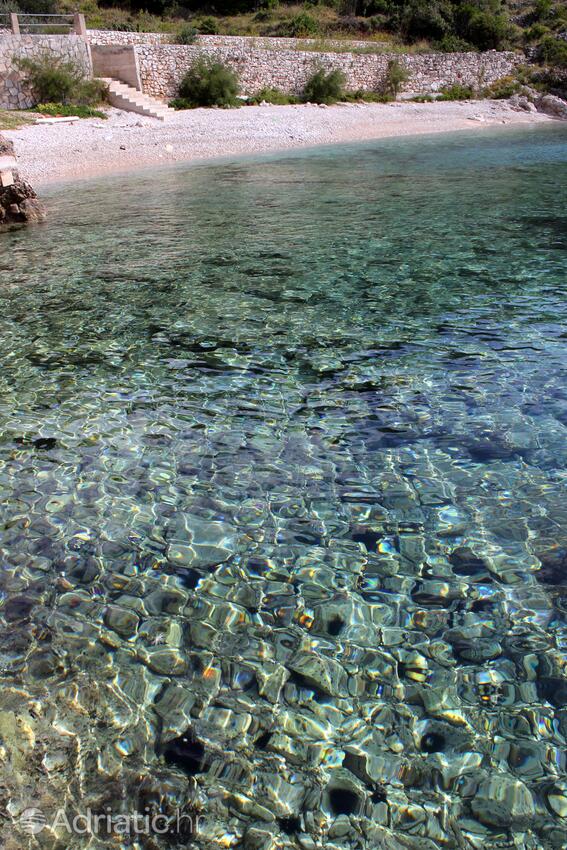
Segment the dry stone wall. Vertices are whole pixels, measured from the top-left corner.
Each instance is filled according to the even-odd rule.
[[[383,81],[389,60],[396,58],[409,70],[410,78],[405,87],[405,91],[424,92],[437,91],[444,86],[459,83],[475,87],[492,82],[511,73],[516,65],[524,61],[521,56],[510,52],[406,54],[408,55],[334,52],[317,52],[311,49],[317,43],[312,39],[264,38],[228,36],[199,36],[195,45],[187,46],[171,44],[172,35],[162,33],[133,33],[89,30],[89,37],[93,45],[135,45],[144,91],[159,98],[168,99],[175,96],[182,77],[197,55],[202,52],[230,65],[239,73],[243,95],[255,94],[264,87],[276,87],[288,93],[300,93],[316,67],[338,68],[345,72],[349,89],[375,90]],[[354,51],[373,47],[368,41],[335,42],[343,51],[347,43]]]
[[[88,30],[88,39],[91,44],[104,45],[124,45],[153,44],[170,43],[173,35],[165,33],[151,33],[129,32],[106,30]]]
[[[143,91],[158,98],[169,99],[176,95],[180,81],[194,60],[204,53],[232,67],[239,76],[242,95],[253,95],[264,87],[273,87],[289,93],[299,94],[316,68],[339,69],[345,73],[347,88],[351,90],[377,90],[384,80],[389,60],[395,57],[406,67],[410,75],[405,87],[405,91],[422,92],[438,91],[444,86],[458,83],[475,87],[489,84],[511,73],[522,60],[517,54],[503,52],[440,54],[389,55],[305,52],[285,50],[272,51],[256,48],[187,46],[167,44],[155,45],[142,44],[135,47],[137,55]]]
[[[273,87],[289,93],[300,93],[316,68],[339,69],[345,73],[348,89],[377,90],[384,79],[389,60],[395,57],[408,69],[410,77],[405,87],[406,91],[421,92],[437,91],[444,86],[459,83],[475,87],[490,83],[510,73],[523,59],[516,54],[500,52],[447,54],[367,54],[305,51],[288,48],[306,43],[287,39],[261,39],[221,36],[201,36],[197,44],[188,46],[166,43],[167,34],[159,34],[89,31],[89,39],[102,50],[129,51],[129,65],[137,63],[143,92],[165,100],[175,97],[182,78],[197,56],[205,54],[231,66],[239,76],[242,95],[253,95],[265,87]],[[0,34],[0,108],[26,108],[34,104],[17,64],[19,58],[37,56],[45,52],[53,52],[62,58],[77,61],[90,75],[92,68],[90,45],[78,35],[52,36]]]
[[[36,58],[45,53],[52,53],[65,60],[72,60],[81,66],[89,76],[92,72],[89,44],[78,35],[56,35],[50,36],[28,35],[15,36],[11,34],[0,33],[0,108],[13,109],[25,109],[34,105],[33,99],[24,81],[24,77],[18,66],[18,60],[22,58]]]
[[[195,43],[203,47],[227,47],[239,49],[265,49],[270,50],[293,49],[299,49],[303,46],[309,49],[322,41],[308,38],[300,39],[281,37],[261,37],[210,35],[199,35]],[[100,30],[89,30],[88,34],[91,44],[109,45],[154,44],[175,43],[175,35],[171,33],[147,33]],[[325,39],[325,44],[336,46],[344,51],[347,46],[352,50],[372,48],[375,43],[359,40],[339,40]]]

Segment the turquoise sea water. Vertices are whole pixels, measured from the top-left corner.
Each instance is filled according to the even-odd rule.
[[[170,835],[97,832],[94,838],[46,828],[40,832],[49,848],[365,848],[563,848],[567,846],[567,130],[560,124],[551,128],[385,142],[164,171],[159,181],[141,174],[52,190],[48,225],[2,234],[0,246],[0,739],[1,839],[27,847],[25,809],[39,808],[51,824],[55,812],[166,815]],[[178,827],[177,812],[200,822]]]

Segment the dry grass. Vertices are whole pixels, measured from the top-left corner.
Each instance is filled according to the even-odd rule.
[[[357,43],[353,45],[352,40],[347,38],[318,39],[308,42],[299,38],[294,46],[290,47],[286,45],[284,49],[306,52],[347,53],[358,55],[409,54],[431,52],[431,47],[428,42],[422,40],[411,45],[403,45],[393,40],[388,40],[384,37],[379,39],[374,36],[366,39],[355,39],[356,42],[364,41],[368,43],[363,47]]]
[[[15,130],[25,124],[33,122],[35,120],[35,116],[30,116],[30,114],[25,112],[4,110],[0,109],[0,131],[5,130]]]

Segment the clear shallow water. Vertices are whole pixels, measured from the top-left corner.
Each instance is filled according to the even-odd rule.
[[[91,847],[148,847],[341,848],[564,847],[567,818],[567,496],[566,218],[567,134],[561,125],[547,130],[391,142],[165,172],[159,184],[137,176],[63,188],[51,197],[52,219],[47,226],[3,235],[0,259],[0,483],[1,493],[0,732],[9,815],[3,838],[18,836],[20,811],[34,805],[51,815],[62,804],[68,812],[165,812],[173,825],[176,811],[202,817],[197,835],[97,837]],[[89,839],[59,831],[62,847],[86,847]]]

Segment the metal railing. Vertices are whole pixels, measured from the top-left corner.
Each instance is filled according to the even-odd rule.
[[[71,14],[38,14],[8,13],[0,16],[0,29],[4,28],[9,30],[13,35],[32,34],[38,35],[59,34],[76,34],[86,38],[87,33],[84,15],[79,13]]]

